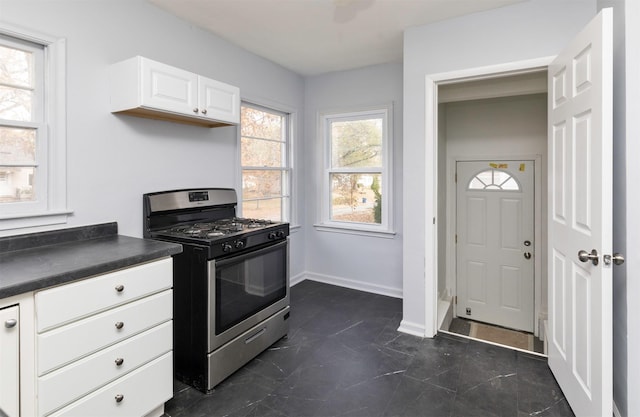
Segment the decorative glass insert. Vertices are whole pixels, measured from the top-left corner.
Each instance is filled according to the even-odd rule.
[[[496,169],[490,169],[481,172],[471,179],[468,186],[468,190],[488,190],[511,191],[520,191],[520,186],[516,179],[509,174],[508,172]]]

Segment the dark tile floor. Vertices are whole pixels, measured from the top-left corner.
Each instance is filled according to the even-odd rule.
[[[424,339],[397,332],[403,310],[401,300],[304,280],[291,289],[291,312],[289,337],[279,341],[206,395],[179,382],[174,385],[174,398],[166,404],[166,414],[171,417],[186,416],[478,416],[574,416],[543,358],[449,335],[439,335],[432,339]]]

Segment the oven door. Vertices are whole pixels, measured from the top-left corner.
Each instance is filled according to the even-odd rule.
[[[208,264],[209,272],[208,316],[209,352],[211,352],[272,315],[289,305],[289,282],[288,239],[279,243],[219,260],[210,260]]]

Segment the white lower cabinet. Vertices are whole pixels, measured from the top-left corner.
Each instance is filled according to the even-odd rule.
[[[144,416],[151,412],[162,413],[164,403],[173,396],[172,340],[173,324],[172,290],[168,284],[172,282],[172,259],[165,259],[35,293],[36,329],[40,329],[36,336],[37,416]],[[96,302],[87,303],[85,298],[92,299]]]
[[[169,352],[119,379],[86,396],[51,416],[57,416],[99,417],[136,416],[143,416],[157,407],[159,403],[163,403],[173,396],[173,379],[172,352]]]
[[[19,308],[17,305],[0,309],[0,409],[7,415],[11,417],[19,415],[19,373],[20,369],[19,362]]]

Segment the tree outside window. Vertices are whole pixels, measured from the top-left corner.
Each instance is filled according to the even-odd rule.
[[[389,108],[376,109],[344,113],[323,114],[322,119],[326,152],[325,196],[326,212],[322,225],[330,225],[338,227],[373,228],[377,230],[389,228],[389,211],[387,190],[389,182],[390,140],[388,121]]]
[[[0,183],[0,203],[34,201],[36,197],[34,186],[35,179],[38,174],[37,167],[37,135],[39,127],[33,110],[36,96],[35,55],[42,54],[42,49],[35,46],[26,48],[19,44],[7,41],[3,45],[0,39],[0,173],[3,179]]]
[[[241,155],[242,177],[242,213],[243,217],[266,219],[277,221],[289,221],[290,189],[289,132],[288,119],[288,114],[245,103],[241,106]]]

